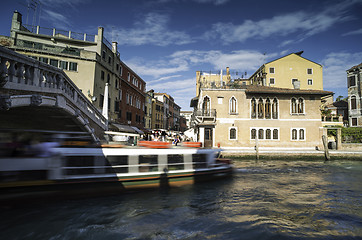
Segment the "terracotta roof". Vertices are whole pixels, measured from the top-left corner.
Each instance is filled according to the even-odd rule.
[[[355,68],[362,68],[362,63],[359,64],[354,66],[347,70],[348,71],[349,71]]]
[[[327,105],[325,106],[330,108],[334,107],[342,107],[340,108],[344,107],[348,107],[348,103],[346,101],[343,100],[337,101]]]
[[[308,61],[312,62],[321,66],[323,65],[320,64],[315,62],[301,56],[304,51],[298,51],[300,52],[292,53],[291,53],[287,55],[283,56],[273,60],[266,63],[264,64],[268,64],[270,63],[278,60],[283,58],[294,54],[297,55],[302,58]]]
[[[244,92],[249,93],[259,93],[278,94],[290,94],[309,95],[319,95],[324,96],[329,95],[333,95],[334,93],[330,91],[318,90],[313,90],[295,89],[281,88],[264,86],[254,85],[248,85],[243,87],[243,88],[247,90]]]

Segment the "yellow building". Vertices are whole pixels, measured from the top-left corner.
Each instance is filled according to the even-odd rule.
[[[319,64],[302,57],[301,55],[304,51],[296,53],[292,53],[267,63],[261,66],[250,78],[251,84],[256,85],[284,88],[295,89],[320,90],[323,90],[323,67]]]
[[[152,129],[162,129],[164,126],[164,103],[160,101],[155,98],[153,98],[152,101],[152,119],[151,123],[152,125]]]

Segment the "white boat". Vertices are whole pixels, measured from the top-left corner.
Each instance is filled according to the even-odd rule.
[[[58,154],[50,157],[24,157],[0,158],[0,189],[4,194],[0,197],[0,201],[10,199],[16,195],[19,199],[30,197],[35,193],[40,196],[44,195],[49,196],[53,195],[60,196],[82,193],[98,193],[110,191],[119,191],[131,189],[181,186],[201,181],[207,181],[232,175],[233,167],[230,161],[225,159],[216,159],[221,149],[185,148],[172,148],[118,147],[99,147],[89,148],[85,147],[67,148],[56,148],[52,150]]]

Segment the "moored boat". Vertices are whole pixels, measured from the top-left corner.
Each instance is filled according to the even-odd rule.
[[[34,197],[34,192],[40,196],[61,196],[82,193],[100,193],[104,191],[114,191],[118,192],[131,189],[168,187],[181,186],[198,182],[211,180],[232,175],[232,164],[226,160],[220,161],[216,158],[221,149],[183,148],[164,148],[126,147],[122,148],[109,146],[98,148],[55,148],[52,152],[58,153],[50,157],[26,157],[0,158],[0,189],[4,194],[0,197],[0,201],[9,200],[13,198]]]

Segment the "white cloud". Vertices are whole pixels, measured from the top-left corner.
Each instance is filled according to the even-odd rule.
[[[361,63],[362,52],[351,53],[345,52],[337,52],[328,54],[322,62],[324,75],[323,77],[324,81],[324,88],[347,88],[347,84],[346,79],[347,78],[346,71],[351,68],[351,67]]]
[[[343,36],[358,35],[362,34],[362,28],[354,31],[352,31],[348,32],[344,34],[341,35]]]
[[[190,101],[195,95],[196,93],[196,78],[190,78],[186,79],[178,78],[180,79],[175,79],[167,81],[165,81],[161,83],[153,84],[154,80],[147,83],[147,88],[148,90],[153,89],[157,92],[165,92],[171,95],[174,99],[176,103],[177,104],[183,109],[181,110],[185,110],[189,109]],[[177,88],[175,88],[175,84],[177,84]]]
[[[229,44],[235,42],[243,42],[249,39],[261,39],[273,36],[289,36],[287,35],[298,33],[298,39],[301,41],[308,37],[325,31],[331,28],[334,24],[352,19],[344,14],[346,14],[344,10],[357,2],[353,1],[345,1],[343,3],[328,7],[326,10],[318,12],[309,12],[301,11],[275,16],[269,19],[263,19],[258,21],[246,20],[241,25],[236,25],[232,23],[224,23],[220,22],[213,25],[212,30],[205,33],[205,36],[210,39],[215,39],[220,37],[224,44]],[[281,44],[284,45],[290,44],[292,40],[289,40]]]
[[[229,53],[224,53],[218,50],[203,51],[195,50],[186,50],[184,51],[178,51],[166,57],[162,60],[156,61],[147,61],[143,59],[131,59],[127,61],[127,64],[141,76],[145,75],[154,77],[156,78],[170,74],[174,75],[192,69],[195,71],[225,69],[226,67],[230,67],[230,69],[237,69],[241,71],[254,71],[257,69],[268,59],[276,56],[276,54],[265,55],[257,51],[249,50],[243,50],[233,51]],[[202,69],[206,64],[209,69]]]
[[[116,29],[116,27],[110,27],[113,29],[111,33],[117,40],[119,42],[125,45],[137,46],[142,45],[149,44],[158,46],[177,45],[182,45],[194,42],[189,35],[184,32],[180,31],[172,30],[167,27],[169,20],[169,16],[164,14],[154,13],[148,13],[143,20],[135,23],[133,28],[127,29],[124,28]]]

